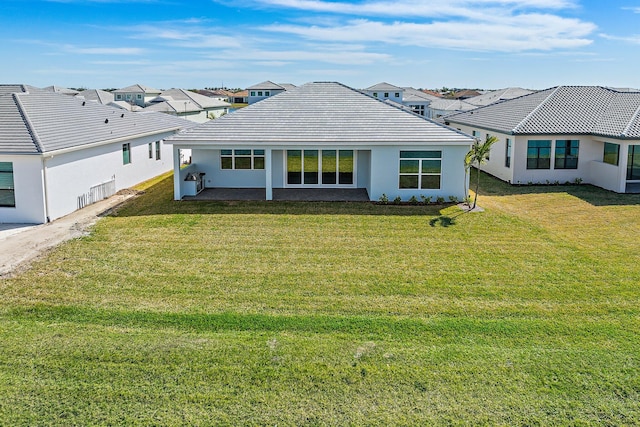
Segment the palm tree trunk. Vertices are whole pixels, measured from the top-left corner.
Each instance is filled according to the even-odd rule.
[[[476,170],[477,170],[476,177],[476,185],[474,199],[473,205],[471,209],[475,209],[477,201],[478,194],[480,181],[480,174],[479,165]]]

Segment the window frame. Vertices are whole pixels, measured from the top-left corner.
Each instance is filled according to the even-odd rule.
[[[265,170],[266,154],[264,149],[220,149],[220,170]],[[243,160],[250,159],[250,167],[237,167],[238,163],[238,159]],[[231,161],[229,168],[224,164],[227,159]],[[243,154],[241,153],[249,150],[250,154]],[[258,163],[258,167],[256,167],[256,163]],[[225,153],[230,151],[230,154]]]
[[[551,169],[551,156],[553,145],[551,140],[528,140],[527,145],[527,161],[526,170],[547,170]],[[549,155],[547,159],[540,156],[540,151],[544,149],[549,149]],[[536,143],[541,143],[543,142],[548,143],[548,147],[544,146],[543,148],[542,146],[532,147],[531,144],[535,142]],[[536,149],[536,157],[530,157],[530,150]],[[541,160],[545,160],[548,161],[548,165],[545,168],[544,163],[541,167]],[[535,160],[535,167],[530,166],[530,160]]]
[[[603,154],[603,163],[605,163],[610,164],[615,166],[619,166],[620,154],[620,144],[605,142],[604,141]],[[611,162],[612,161],[607,161],[607,146],[614,146],[616,147],[615,154],[615,163]],[[613,154],[610,151],[609,155]]]
[[[554,159],[554,169],[562,170],[566,169],[573,170],[578,169],[579,156],[579,152],[580,140],[567,139],[565,140],[555,140]],[[575,157],[575,167],[572,165],[567,166],[567,160],[573,160]],[[570,154],[575,148],[576,155]],[[564,143],[564,146],[559,146],[559,143]],[[573,145],[573,143],[577,143],[575,147]],[[559,154],[559,148],[561,152]]]
[[[150,142],[148,144],[148,157],[149,159],[153,159],[153,144],[154,143]]]
[[[132,163],[131,148],[131,144],[129,143],[124,143],[123,142],[122,147],[123,165],[127,165]]]
[[[4,167],[0,167],[0,176],[4,175],[8,175],[10,177],[5,179],[0,179],[0,183],[6,180],[7,184],[6,187],[0,187],[0,194],[5,192],[9,195],[5,198],[10,202],[8,203],[3,203],[4,197],[0,197],[0,208],[16,208],[15,191],[15,172],[13,166],[13,162],[0,162],[0,165],[5,165]]]
[[[510,169],[511,165],[512,147],[512,141],[510,138],[506,138],[505,141],[505,167]]]
[[[398,190],[438,190],[442,189],[442,161],[443,159],[442,150],[401,150],[399,154],[399,169]],[[402,172],[403,168],[403,160],[405,163],[417,161],[417,172]],[[426,167],[424,162],[435,162],[438,161],[438,172],[425,172]],[[424,187],[425,178],[430,179],[435,176],[439,178],[437,187]],[[417,177],[416,186],[403,186],[403,177]],[[433,153],[433,156],[425,156],[424,153]]]
[[[156,161],[161,160],[161,141],[156,141],[155,144],[155,159]]]

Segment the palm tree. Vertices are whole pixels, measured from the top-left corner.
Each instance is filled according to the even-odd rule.
[[[474,209],[476,206],[480,181],[480,165],[486,163],[489,157],[491,146],[498,141],[498,137],[488,135],[483,143],[477,137],[474,141],[470,150],[465,157],[465,186],[466,184],[466,177],[468,176],[471,166],[475,166],[477,171],[476,178],[475,194],[473,204],[469,209]],[[465,187],[465,194],[468,192]]]

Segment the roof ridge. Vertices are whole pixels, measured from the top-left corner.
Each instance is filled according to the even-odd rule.
[[[29,118],[23,105],[19,98],[18,93],[14,93],[13,96],[21,116],[32,138],[33,142],[37,149],[40,153],[44,153],[44,148],[38,135],[33,124]],[[30,92],[26,92],[27,94]]]
[[[559,91],[562,86],[556,86],[550,94],[541,102],[519,123],[511,130],[514,134],[518,129],[524,127],[527,121],[535,114]]]

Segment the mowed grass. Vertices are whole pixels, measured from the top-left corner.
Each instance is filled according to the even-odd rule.
[[[612,194],[589,186],[545,187],[511,187],[485,176],[479,201],[485,212],[464,214],[454,206],[385,206],[353,203],[238,203],[173,202],[171,177],[147,184],[146,193],[99,222],[89,236],[62,245],[16,277],[0,279],[0,425],[640,425],[640,196]]]

